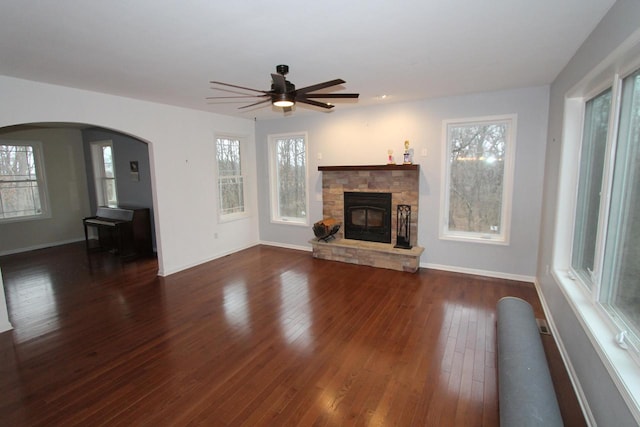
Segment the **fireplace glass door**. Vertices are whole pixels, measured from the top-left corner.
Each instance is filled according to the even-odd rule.
[[[391,243],[391,193],[345,192],[344,195],[345,214],[344,227],[345,238],[359,240],[388,243]]]

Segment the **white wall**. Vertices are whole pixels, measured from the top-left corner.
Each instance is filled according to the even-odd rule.
[[[258,240],[257,206],[253,202],[255,196],[248,197],[253,215],[247,219],[221,224],[217,224],[217,213],[214,135],[219,132],[240,134],[247,137],[252,148],[254,137],[254,121],[235,118],[165,105],[0,76],[0,127],[33,122],[70,122],[85,123],[120,131],[149,143],[159,262],[162,276],[255,244]],[[243,160],[250,172],[255,169],[255,153],[250,149]],[[248,179],[249,191],[255,193],[255,175]],[[218,233],[219,238],[214,240],[214,233]]]
[[[566,93],[611,53],[631,34],[639,28],[640,18],[640,2],[636,0],[618,0],[588,38],[551,86],[550,97],[549,125],[544,186],[543,206],[537,280],[542,296],[547,305],[558,335],[578,379],[587,404],[597,424],[603,426],[633,426],[637,424],[607,369],[584,329],[581,322],[553,277],[547,271],[547,266],[552,265],[554,235],[556,219],[560,158],[563,141],[562,137],[564,100]],[[627,380],[637,381],[637,377]]]
[[[0,333],[9,330],[13,329],[8,317],[8,313],[5,296],[3,281],[1,269],[0,270]]]
[[[256,140],[258,160],[260,219],[260,237],[262,241],[300,247],[309,247],[308,240],[313,237],[312,228],[270,223],[269,217],[267,141],[268,134],[307,131],[309,139],[310,209],[310,223],[322,219],[321,184],[321,172],[316,171],[318,166],[381,164],[387,163],[387,149],[393,149],[397,163],[402,161],[405,140],[409,140],[414,152],[413,162],[421,165],[418,245],[426,247],[421,259],[421,266],[431,266],[498,276],[532,280],[535,274],[542,187],[548,108],[548,86],[512,90],[373,107],[341,110],[339,105],[330,113],[317,113],[256,122]],[[511,238],[509,246],[447,241],[439,240],[440,200],[442,173],[442,120],[506,114],[517,113],[517,140]],[[422,149],[427,149],[427,157],[421,157]]]
[[[50,217],[39,220],[0,223],[0,255],[72,242],[84,239],[82,220],[89,212],[89,206],[81,131],[73,129],[47,129],[45,130],[28,130],[0,134],[0,139],[13,140],[41,141],[44,158],[44,166],[50,202]]]

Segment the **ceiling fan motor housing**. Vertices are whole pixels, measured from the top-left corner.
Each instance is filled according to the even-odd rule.
[[[272,83],[271,88],[272,91],[276,93],[280,93],[289,94],[295,91],[295,86],[294,84],[290,82],[285,80],[285,88],[284,92],[282,92],[280,87],[279,87],[274,83]]]
[[[282,65],[277,65],[276,68],[277,73],[284,76],[284,75],[288,74],[289,70],[289,69],[288,65],[280,64]]]

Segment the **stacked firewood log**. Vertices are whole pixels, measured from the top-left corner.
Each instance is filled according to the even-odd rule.
[[[326,218],[313,224],[313,228],[314,234],[319,240],[326,240],[333,237],[335,233],[339,230],[341,224],[333,218]]]

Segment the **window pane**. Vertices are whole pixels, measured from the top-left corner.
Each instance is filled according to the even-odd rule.
[[[239,139],[229,138],[216,138],[216,154],[218,170],[218,182],[220,214],[224,215],[244,212],[244,183],[241,166],[241,144]]]
[[[580,162],[580,166],[572,258],[572,267],[585,283],[591,286],[595,255],[598,227],[600,203],[600,195],[603,176],[611,102],[611,88],[586,103],[584,128]]]
[[[448,230],[487,234],[501,234],[503,192],[507,138],[510,125],[506,122],[497,122],[493,123],[478,123],[448,125],[449,169],[448,210]]]
[[[241,175],[240,152],[240,140],[235,140],[223,138],[217,138],[217,154],[218,170],[219,176],[237,176]]]
[[[11,183],[0,183],[0,218],[10,218],[36,215],[41,213],[41,205],[37,182],[13,182]]]
[[[290,137],[276,140],[277,185],[279,216],[293,218],[306,218],[306,144],[303,137]]]
[[[109,178],[113,178],[115,177],[113,161],[112,150],[112,146],[102,146],[103,154],[103,160],[105,173],[105,177]]]
[[[606,242],[604,271],[601,297],[603,302],[610,305],[617,313],[621,314],[626,326],[635,332],[636,337],[640,336],[640,70],[624,80],[618,139],[617,143],[607,242]]]
[[[116,183],[115,179],[104,179],[105,190],[106,202],[107,206],[117,206],[117,200]]]
[[[96,204],[99,206],[105,206],[116,207],[118,204],[117,191],[117,183],[115,173],[115,163],[113,146],[111,141],[99,141],[91,143],[91,153],[93,166],[94,184],[96,195]]]
[[[33,147],[25,145],[0,145],[0,218],[11,218],[37,215],[42,213],[40,194],[36,171],[36,161]]]
[[[219,178],[219,185],[220,201],[221,205],[220,209],[222,214],[226,214],[244,212],[243,178],[240,177]]]

